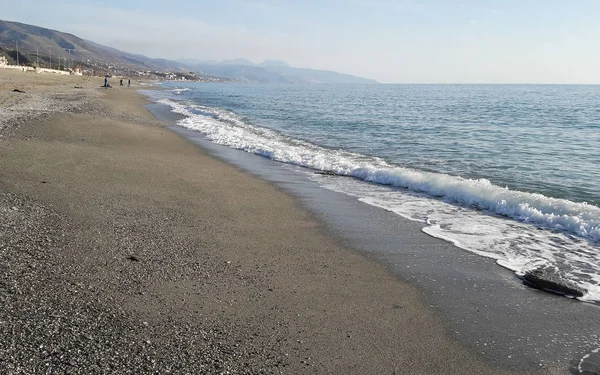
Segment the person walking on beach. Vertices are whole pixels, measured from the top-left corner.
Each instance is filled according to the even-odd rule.
[[[123,86],[123,79],[120,79],[120,86]]]
[[[129,79],[128,78],[128,82],[127,86],[130,87],[131,80]]]
[[[107,88],[108,86],[108,78],[106,75],[104,78],[104,88]]]

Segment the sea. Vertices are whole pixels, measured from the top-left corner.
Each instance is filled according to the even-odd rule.
[[[143,93],[182,116],[177,125],[196,132],[209,141],[283,163],[295,165],[323,188],[351,196],[360,201],[423,224],[423,232],[452,243],[463,250],[489,258],[520,276],[538,267],[549,267],[566,281],[586,291],[582,301],[600,305],[600,85],[449,85],[365,84],[359,85],[295,84],[192,83],[170,82],[161,84],[163,90],[148,90]]]

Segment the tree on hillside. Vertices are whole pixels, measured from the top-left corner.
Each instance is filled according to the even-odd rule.
[[[16,64],[17,60],[17,54],[16,50],[10,50],[6,52],[9,58],[9,64]],[[25,55],[19,52],[18,57],[19,65],[30,65],[30,59]]]

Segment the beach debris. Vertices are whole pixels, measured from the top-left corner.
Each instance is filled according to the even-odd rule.
[[[24,93],[26,92],[19,89],[13,89],[13,92]]]
[[[129,260],[135,262],[139,262],[139,258],[135,257],[137,256],[132,255],[126,258]]]
[[[315,171],[314,174],[316,174],[326,176],[344,177],[351,178],[356,178],[355,176],[344,174],[339,174],[333,171]]]
[[[332,176],[336,176],[337,174],[332,171],[315,171],[317,172],[313,172],[316,174]]]
[[[582,297],[587,291],[573,284],[562,277],[557,269],[553,267],[543,266],[526,272],[522,277],[525,284],[534,288],[539,289],[558,294],[577,297]]]

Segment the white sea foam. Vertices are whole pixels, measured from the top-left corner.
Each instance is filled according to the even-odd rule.
[[[162,82],[156,81],[153,81],[149,82],[139,82],[138,85],[141,86],[151,87],[162,86]]]
[[[522,275],[529,270],[541,266],[553,266],[558,268],[561,275],[589,292],[580,299],[592,302],[600,302],[600,249],[597,244],[561,231],[543,230],[537,226],[513,220],[497,215],[431,198],[425,194],[395,189],[389,186],[375,185],[352,179],[337,179],[316,175],[312,178],[319,180],[324,187],[356,197],[362,201],[424,224],[423,231],[432,236],[446,240],[465,250],[494,259],[500,265]]]
[[[177,95],[181,95],[181,94],[191,90],[190,88],[175,88],[172,92]]]
[[[159,101],[172,107],[173,111],[185,115],[178,125],[198,131],[213,142],[264,156],[278,161],[356,178],[365,182],[397,187],[383,193],[370,184],[357,195],[356,185],[349,189],[339,187],[345,184],[338,181],[332,188],[357,196],[366,202],[428,224],[424,231],[430,235],[446,239],[467,250],[496,259],[499,264],[520,273],[542,264],[558,265],[562,274],[590,292],[582,299],[600,301],[600,249],[597,244],[600,240],[600,207],[513,190],[494,185],[485,179],[475,180],[442,174],[426,172],[389,164],[383,160],[342,150],[328,149],[300,140],[284,136],[274,131],[247,123],[239,116],[228,111],[197,105],[187,105],[165,99]],[[402,192],[398,187],[409,189]],[[548,229],[541,232],[538,228]]]
[[[596,241],[600,241],[600,208],[592,205],[547,197],[543,195],[516,191],[494,185],[484,179],[474,180],[442,174],[427,172],[391,165],[382,160],[340,150],[327,149],[302,141],[283,136],[271,130],[254,126],[246,123],[238,116],[230,112],[201,106],[187,106],[169,101],[162,102],[172,106],[174,111],[189,116],[178,123],[184,127],[200,131],[214,142],[261,155],[275,160],[320,170],[330,171],[340,175],[356,177],[367,182],[406,188],[466,206],[489,211],[527,223],[532,223],[549,228],[568,232]]]

